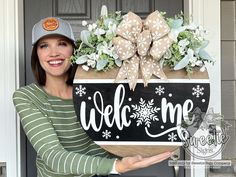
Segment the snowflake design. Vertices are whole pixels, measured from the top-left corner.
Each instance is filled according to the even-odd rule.
[[[127,36],[131,35],[131,32],[127,30],[128,31],[124,31],[123,33],[126,37]]]
[[[161,86],[155,88],[155,93],[159,95],[159,96],[165,93],[165,91],[164,93],[165,88]]]
[[[138,42],[137,46],[143,48],[141,47],[145,47],[148,43],[147,42],[148,38],[146,37],[141,36],[139,39],[139,44]]]
[[[81,85],[78,86],[80,87],[76,87],[75,90],[76,90],[75,94],[80,96],[81,97],[86,94],[86,88]]]
[[[101,133],[103,134],[102,137],[106,139],[107,139],[111,137],[111,132],[107,130],[106,130]]]
[[[157,107],[152,106],[154,105],[154,99],[151,100],[146,103],[144,99],[143,101],[143,98],[140,98],[139,105],[131,105],[133,110],[135,111],[130,117],[130,118],[137,119],[136,124],[137,122],[137,126],[142,125],[144,122],[145,126],[150,127],[151,123],[151,121],[159,121],[159,120],[156,114],[161,109]]]
[[[168,134],[168,138],[169,136],[168,140],[172,142],[173,142],[177,140],[177,135],[172,132],[171,134]]]
[[[196,85],[198,86],[192,88],[193,92],[192,93],[193,97],[195,94],[197,98],[198,98],[204,94],[203,90],[204,92],[204,87],[200,87],[200,85]]]

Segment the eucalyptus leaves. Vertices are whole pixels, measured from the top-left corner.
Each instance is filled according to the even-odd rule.
[[[174,42],[162,58],[160,62],[162,67],[167,66],[175,70],[185,69],[188,74],[191,74],[195,70],[205,71],[206,67],[205,63],[213,63],[213,59],[205,50],[206,46],[208,45],[209,41],[205,40],[204,36],[207,32],[202,27],[197,25],[193,23],[189,23],[184,19],[184,15],[180,14],[175,16],[175,18],[167,18],[166,20],[168,24],[171,29],[169,36]]]
[[[98,71],[105,71],[113,68],[117,66],[121,67],[122,63],[118,56],[114,51],[114,47],[112,43],[112,39],[116,36],[116,29],[118,25],[122,19],[121,12],[116,12],[112,14],[108,14],[105,6],[103,6],[101,12],[101,18],[94,23],[93,24],[89,24],[85,21],[82,22],[82,25],[87,27],[87,30],[83,30],[81,33],[80,39],[77,40],[77,44],[78,48],[74,51],[74,55],[71,58],[71,62],[77,64],[82,65],[83,69],[87,71],[90,68],[95,69]]]

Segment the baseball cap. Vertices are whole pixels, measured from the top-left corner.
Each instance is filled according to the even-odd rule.
[[[47,35],[56,34],[61,35],[66,37],[72,41],[75,42],[75,40],[71,26],[68,22],[59,18],[55,17],[48,17],[43,19],[42,19],[37,23],[34,26],[32,30],[32,45],[34,45],[38,40]]]

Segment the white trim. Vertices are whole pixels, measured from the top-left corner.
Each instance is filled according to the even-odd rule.
[[[16,29],[17,38],[16,43],[17,47],[16,47],[18,54],[16,58],[15,70],[16,72],[15,85],[15,89],[18,89],[20,86],[20,82],[24,82],[20,76],[20,71],[24,70],[25,69],[21,66],[24,65],[24,17],[24,0],[16,0],[16,9],[15,7],[16,13],[17,22]],[[26,177],[26,173],[25,144],[25,135],[23,132],[23,139],[22,136],[22,131],[21,126],[20,119],[18,114],[15,114],[15,118],[17,121],[17,128],[16,126],[17,132],[17,157],[18,173],[18,177]]]
[[[209,83],[209,79],[170,79],[166,80],[154,79],[150,79],[148,83]],[[92,83],[114,83],[115,80],[113,79],[74,79],[73,83],[76,84],[85,83],[83,84]],[[143,83],[143,80],[138,78],[137,83]],[[128,83],[128,80],[123,80],[125,81],[116,82],[119,83]]]
[[[1,82],[0,87],[0,106],[1,104],[0,111],[1,112],[0,137],[1,142],[0,149],[0,161],[6,162],[7,167],[6,170],[7,176],[11,176],[18,177],[20,176],[20,154],[18,150],[18,144],[19,136],[18,132],[19,128],[19,119],[16,119],[15,109],[12,102],[12,95],[15,90],[17,86],[18,75],[18,71],[17,67],[19,58],[19,40],[18,27],[19,23],[18,18],[18,0],[4,0],[0,2],[0,22],[1,26],[0,31],[0,57],[1,55],[0,64],[0,72],[1,70],[0,78]]]
[[[209,41],[210,39],[210,43],[207,48],[208,52],[214,57],[216,62],[215,62],[214,66],[208,66],[209,78],[210,78],[211,88],[213,88],[210,93],[210,98],[209,107],[213,107],[215,112],[220,113],[221,111],[221,73],[220,64],[221,66],[220,58],[221,54],[220,39],[220,0],[184,0],[185,8],[188,12],[190,19],[191,19],[196,23],[201,25],[210,32],[209,33],[206,37]],[[200,169],[201,168],[194,169],[196,168],[191,168],[190,174],[187,174],[187,176],[196,177],[204,177],[206,176],[206,172],[204,168]]]
[[[95,141],[96,144],[101,145],[132,145],[147,146],[147,145],[150,146],[158,146],[156,145],[161,146],[181,146],[184,144],[181,142],[153,142],[149,141],[151,142],[134,141],[133,142],[129,141],[128,142],[124,141]]]

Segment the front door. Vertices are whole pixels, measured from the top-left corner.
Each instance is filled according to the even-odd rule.
[[[25,84],[28,84],[34,82],[33,75],[31,69],[30,57],[31,53],[31,30],[34,24],[44,17],[53,16],[59,17],[67,20],[71,23],[76,39],[80,34],[80,32],[83,28],[81,24],[82,20],[85,20],[89,22],[94,22],[99,17],[100,11],[102,5],[106,5],[109,11],[121,11],[126,14],[128,11],[132,11],[144,18],[151,12],[157,9],[160,11],[164,11],[167,12],[168,16],[172,16],[178,13],[182,10],[183,12],[183,0],[95,0],[36,0],[24,0],[24,9],[25,31],[25,69],[26,67],[25,76]],[[168,166],[168,160],[161,163],[145,169],[134,171],[121,176],[139,177],[137,176],[148,177],[175,177],[173,168]],[[34,161],[35,161],[36,154],[31,145],[26,141],[26,164],[25,164],[27,177],[36,177],[36,170]],[[179,176],[184,176],[184,171],[180,170]]]

